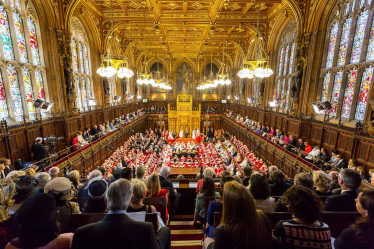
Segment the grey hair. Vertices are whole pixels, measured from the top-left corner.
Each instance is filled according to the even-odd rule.
[[[110,210],[114,211],[121,210],[127,210],[130,204],[133,192],[133,187],[130,182],[126,179],[121,178],[114,182],[110,185],[106,194],[107,204],[107,209]]]
[[[204,170],[203,174],[205,179],[206,178],[213,178],[213,177],[215,173],[214,169],[210,167],[208,167]]]
[[[274,165],[272,166],[270,166],[269,169],[269,173],[271,173],[275,171],[278,171],[278,167]]]
[[[43,189],[46,183],[51,180],[51,176],[47,173],[45,172],[41,172],[35,175],[35,179],[37,182],[40,189]]]
[[[170,174],[170,167],[168,166],[162,166],[162,167],[159,174],[162,176],[166,176],[166,174]]]
[[[349,188],[354,190],[359,188],[361,184],[362,180],[360,175],[357,171],[350,169],[344,169],[340,172],[339,176],[343,181],[344,184]]]
[[[102,175],[101,171],[97,170],[93,170],[89,175],[88,179],[90,180],[94,178],[102,176]]]
[[[36,142],[42,141],[44,139],[41,137],[37,137],[36,140]]]

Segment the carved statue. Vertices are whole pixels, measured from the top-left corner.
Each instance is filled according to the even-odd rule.
[[[103,78],[103,85],[104,93],[105,95],[109,95],[110,93],[110,91],[109,82],[107,78]]]
[[[65,65],[64,70],[65,76],[66,88],[67,94],[71,94],[75,95],[75,86],[74,81],[73,70],[72,70],[70,61],[67,59],[65,59]]]
[[[290,92],[290,96],[293,97],[299,97],[302,81],[303,74],[303,70],[301,66],[300,65],[297,67],[297,71],[293,74],[292,79],[291,87]]]

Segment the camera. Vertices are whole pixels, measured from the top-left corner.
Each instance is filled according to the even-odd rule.
[[[60,141],[66,139],[63,137],[57,137],[52,135],[52,136],[44,138],[44,139],[46,142],[50,142],[51,143]]]

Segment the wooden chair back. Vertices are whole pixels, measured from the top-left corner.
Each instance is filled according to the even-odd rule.
[[[166,214],[166,197],[147,197],[143,199],[143,204],[146,205],[153,205],[156,209],[161,215],[161,217],[165,224],[167,223]]]

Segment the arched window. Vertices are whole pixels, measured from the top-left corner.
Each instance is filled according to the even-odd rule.
[[[33,105],[34,101],[38,98],[43,99],[47,99],[44,87],[45,71],[40,50],[41,41],[39,40],[38,21],[32,6],[31,1],[19,0],[0,0],[0,119],[6,118],[8,122],[15,122],[23,121],[23,118],[33,120],[37,119],[37,112]],[[42,112],[42,116],[48,116],[48,113]],[[29,3],[26,6],[25,2]]]
[[[325,55],[321,72],[321,101],[330,101],[332,106],[330,113],[331,116],[347,121],[354,120],[364,120],[372,79],[373,68],[371,63],[374,59],[374,35],[373,6],[371,6],[371,0],[356,0],[345,1],[341,0],[336,6],[330,19],[330,23],[326,33]]]
[[[75,77],[76,81],[77,97],[76,105],[79,111],[89,111],[88,100],[93,95],[91,85],[92,78],[90,64],[89,44],[88,40],[87,35],[80,21],[75,17],[73,17],[71,22],[72,38],[71,44],[72,60],[72,67]]]
[[[286,28],[282,35],[282,38],[279,46],[277,76],[276,81],[276,98],[280,103],[279,110],[286,113],[289,108],[289,97],[291,81],[291,77],[294,72],[294,66],[296,43],[295,44],[296,27],[296,23],[292,22]]]

